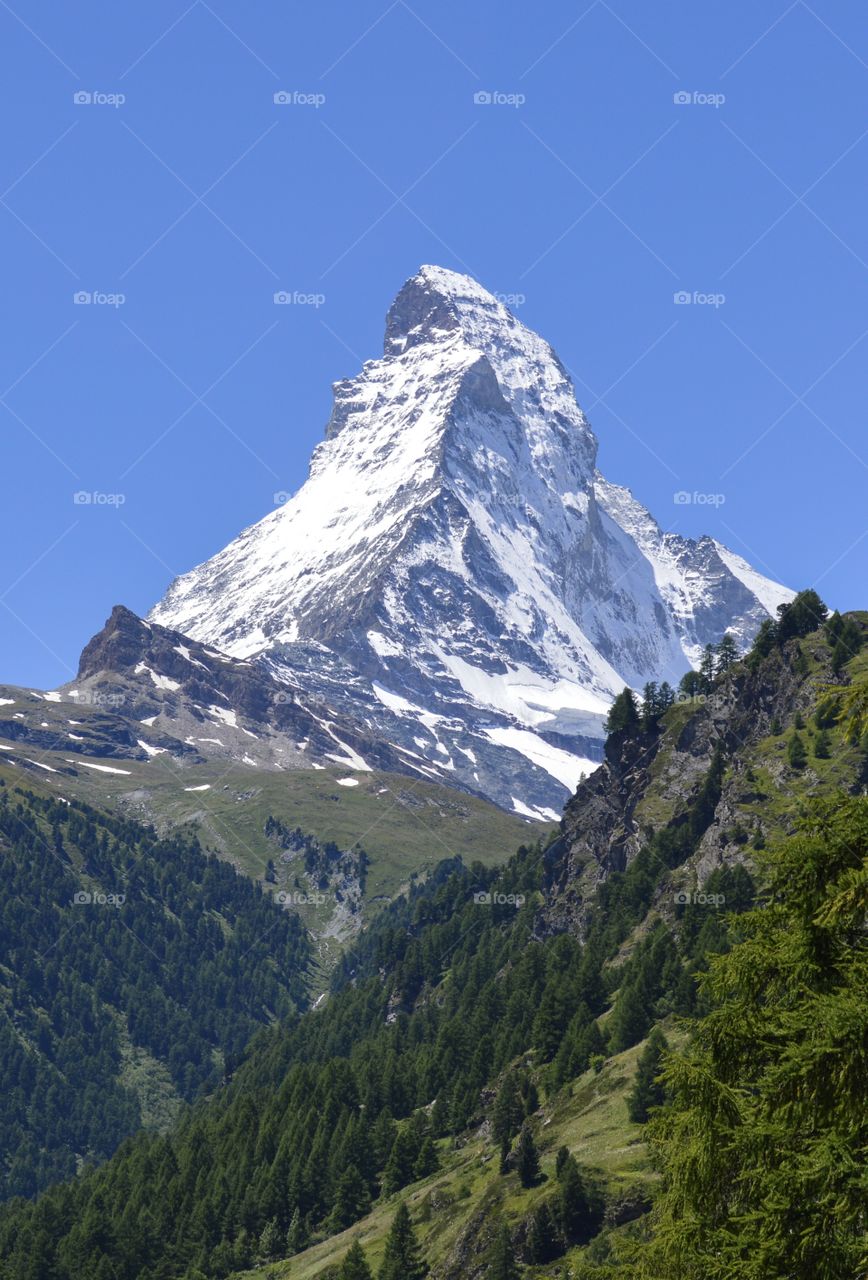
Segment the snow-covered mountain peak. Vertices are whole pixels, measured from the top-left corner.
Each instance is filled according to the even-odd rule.
[[[608,482],[596,471],[597,441],[576,400],[572,383],[551,347],[474,280],[439,267],[424,266],[402,287],[388,313],[384,355],[334,386],[334,405],[324,441],[314,451],[308,480],[294,496],[206,563],[175,581],[151,619],[238,657],[256,657],[282,679],[339,703],[346,714],[360,713],[437,777],[447,773],[520,812],[553,810],[583,768],[600,755],[604,709],[622,685],[678,678],[703,645],[730,629],[746,644],[776,603],[791,596],[708,537],[697,542],[664,532],[630,492]]]

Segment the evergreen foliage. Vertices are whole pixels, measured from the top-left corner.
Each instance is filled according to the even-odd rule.
[[[657,1212],[653,1243],[639,1254],[641,1276],[690,1280],[761,1280],[770,1275],[794,1280],[835,1280],[862,1275],[868,1261],[865,1221],[864,1153],[868,1147],[868,946],[864,926],[868,904],[868,798],[844,796],[817,804],[797,835],[778,848],[760,854],[769,883],[760,906],[739,918],[739,942],[713,962],[704,981],[710,1006],[685,1053],[674,1055],[664,1074],[675,1101],[650,1123],[663,1168],[665,1189]]]
[[[649,1037],[648,1042],[639,1059],[633,1088],[627,1100],[627,1107],[630,1120],[636,1123],[644,1124],[649,1120],[651,1107],[659,1107],[665,1100],[665,1086],[658,1078],[664,1053],[669,1049],[664,1034],[656,1027]]]
[[[220,1060],[230,1069],[255,1031],[276,1016],[288,1017],[305,1002],[303,976],[311,952],[302,925],[226,863],[204,853],[195,837],[181,833],[160,840],[153,830],[77,803],[67,804],[4,788],[0,793],[0,1080],[0,1196],[30,1196],[48,1184],[73,1175],[79,1161],[100,1162],[142,1124],[138,1098],[122,1080],[128,1045],[157,1059],[177,1096],[188,1101],[221,1081]]]
[[[402,1201],[396,1213],[391,1229],[387,1238],[383,1262],[378,1275],[378,1280],[420,1280],[428,1274],[428,1268],[421,1254],[406,1204]]]
[[[608,735],[631,732],[638,728],[640,723],[640,715],[636,697],[632,689],[625,687],[621,693],[617,695],[608,713],[606,724],[606,731]]]

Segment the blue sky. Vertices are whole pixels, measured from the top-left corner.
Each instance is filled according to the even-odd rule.
[[[357,0],[316,5],[173,0],[65,5],[15,1],[0,8],[2,140],[0,414],[3,448],[0,680],[49,688],[72,676],[80,649],[118,601],[144,613],[176,574],[203,560],[272,507],[274,492],[297,489],[330,411],[330,384],[381,351],[384,312],[401,283],[424,261],[470,272],[495,292],[517,295],[516,314],[550,339],[568,368],[598,436],[605,475],[632,488],[668,530],[716,535],[764,571],[796,587],[812,583],[839,608],[866,606],[866,455],[868,43],[861,4],[738,0],[722,6],[623,0],[533,5],[502,0]],[[276,289],[324,299],[275,307]],[[675,491],[725,499],[676,504]]]

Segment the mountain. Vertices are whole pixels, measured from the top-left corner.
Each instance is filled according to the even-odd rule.
[[[793,596],[711,538],[696,541],[664,533],[628,491],[606,481],[596,470],[597,441],[579,406],[569,377],[552,348],[471,278],[427,265],[402,287],[387,316],[384,356],[335,386],[333,412],[302,489],[210,560],[176,580],[148,618],[242,661],[253,660],[288,687],[316,694],[338,716],[365,721],[407,761],[487,796],[505,808],[537,817],[554,818],[579,778],[601,762],[606,709],[623,686],[678,679],[727,629],[746,648],[763,619]]]
[[[488,1280],[493,1275],[578,1275],[584,1280],[693,1280],[716,1272],[729,1280],[842,1280],[864,1272],[866,874],[868,838],[867,615],[828,618],[814,593],[806,592],[777,625],[764,628],[746,661],[721,664],[705,693],[608,735],[604,766],[577,790],[555,840],[520,849],[499,871],[447,865],[382,912],[347,955],[319,1008],[261,1033],[228,1081],[164,1135],[141,1134],[104,1165],[38,1198],[0,1208],[0,1279],[224,1280],[365,1275],[341,1266],[355,1239],[377,1273],[402,1203],[433,1280]],[[665,1088],[655,1087],[663,1034],[671,1050]]]
[[[427,875],[444,857],[463,857],[468,863],[500,861],[539,824],[500,809],[425,764],[374,735],[367,721],[326,708],[319,697],[277,681],[262,664],[230,657],[174,631],[146,622],[120,605],[82,652],[77,678],[57,690],[41,691],[0,685],[0,779],[65,801],[80,800],[154,825],[164,834],[195,823],[201,839],[300,915],[317,940],[317,958],[327,970],[343,943],[414,877]]]

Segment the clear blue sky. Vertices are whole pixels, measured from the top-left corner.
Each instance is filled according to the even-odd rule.
[[[338,0],[317,5],[172,0],[64,5],[11,0],[0,7],[3,127],[0,217],[3,273],[0,378],[3,470],[0,679],[48,688],[71,677],[80,649],[117,601],[144,613],[176,574],[209,556],[301,482],[330,410],[330,383],[381,352],[383,315],[398,286],[425,261],[471,272],[493,291],[524,296],[516,314],[550,339],[569,368],[599,438],[602,470],[633,489],[667,529],[716,535],[768,573],[794,586],[812,583],[837,607],[866,606],[866,457],[868,41],[860,2],[733,0],[725,5],[648,1]],[[325,295],[324,305],[273,305],[276,290]],[[726,496],[721,505],[673,503],[675,490]],[[126,295],[122,305],[73,303],[77,291]],[[722,304],[673,302],[677,291],[726,297]],[[123,504],[73,502],[77,492],[124,496]],[[524,102],[475,103],[477,93],[523,96]]]

